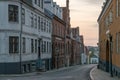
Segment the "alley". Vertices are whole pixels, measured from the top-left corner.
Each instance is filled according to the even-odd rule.
[[[76,66],[67,68],[59,69],[60,70],[55,70],[47,72],[46,72],[39,74],[27,76],[22,75],[24,76],[15,76],[17,77],[13,76],[2,76],[1,75],[0,80],[89,80],[89,73],[91,69],[92,68],[96,65],[78,65],[80,66]]]

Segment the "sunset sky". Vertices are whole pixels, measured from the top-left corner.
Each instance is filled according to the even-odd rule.
[[[74,27],[79,26],[80,28],[80,34],[84,36],[84,42],[86,46],[96,46],[98,41],[98,26],[97,19],[101,11],[101,6],[103,5],[103,1],[105,0],[70,0],[70,6],[71,22],[71,27]],[[66,0],[52,0],[58,3],[57,4],[61,6],[65,6],[66,2]]]

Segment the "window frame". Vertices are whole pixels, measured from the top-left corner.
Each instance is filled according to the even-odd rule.
[[[19,22],[19,7],[16,5],[9,4],[8,7],[8,21],[11,22]],[[12,9],[13,9],[13,10],[12,11]]]
[[[15,53],[19,53],[19,37],[17,36],[9,36],[9,52],[10,54]]]

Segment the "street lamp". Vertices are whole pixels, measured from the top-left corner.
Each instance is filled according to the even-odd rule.
[[[111,77],[113,77],[112,66],[112,34],[111,36],[109,29],[106,33],[109,43],[109,48],[110,60],[110,73]]]

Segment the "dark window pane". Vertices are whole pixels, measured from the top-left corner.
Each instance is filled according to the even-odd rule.
[[[8,11],[9,21],[14,22],[18,22],[18,6],[14,5],[9,5],[8,8],[9,6],[8,10],[9,9]]]

